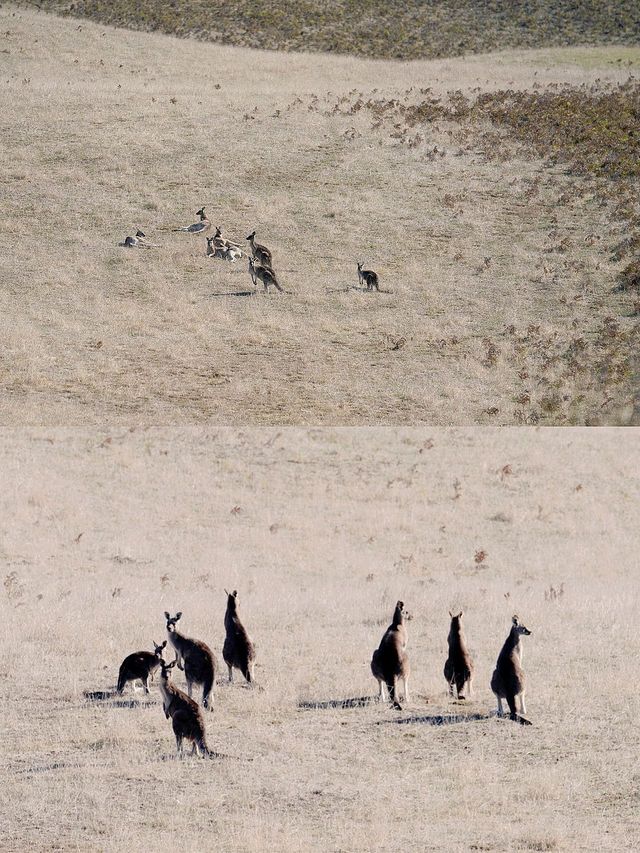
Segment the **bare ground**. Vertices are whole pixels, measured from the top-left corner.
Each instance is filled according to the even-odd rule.
[[[411,98],[411,87],[428,87],[436,97],[454,89],[465,93],[625,80],[639,65],[637,48],[603,48],[517,52],[430,62],[377,62],[341,57],[265,53],[116,30],[4,6],[0,10],[4,45],[0,83],[3,141],[0,157],[5,193],[2,216],[0,302],[0,424],[67,424],[141,423],[296,424],[632,423],[638,419],[636,293],[614,293],[619,264],[611,260],[611,247],[626,235],[604,200],[579,193],[561,166],[548,167],[514,145],[500,162],[473,140],[456,141],[460,128],[434,121],[413,148],[385,122],[378,128],[367,110],[344,115],[339,108],[363,97]],[[205,202],[212,220],[240,242],[251,229],[273,249],[277,270],[289,294],[253,295],[244,260],[235,265],[206,260],[203,239],[163,230],[193,221],[195,210]],[[357,290],[357,259],[379,271],[383,294]],[[139,226],[161,249],[135,253],[116,246]],[[577,342],[587,342],[578,377],[567,364]],[[610,353],[609,319],[615,318],[618,347]],[[604,376],[599,360],[620,366],[614,378]]]
[[[0,802],[1,849],[163,850],[177,845],[186,850],[369,850],[616,851],[637,849],[638,773],[636,757],[638,628],[638,444],[635,432],[608,430],[244,430],[182,429],[3,431],[0,447],[0,558],[4,580],[0,680],[4,773]],[[226,587],[240,590],[241,612],[258,648],[258,691],[219,683],[214,711],[207,719],[209,745],[229,759],[179,761],[154,685],[150,698],[128,692],[122,701],[110,696],[122,657],[163,637],[163,610],[182,610],[185,630],[208,641],[220,656]],[[402,713],[357,701],[377,692],[368,661],[399,597],[408,604],[412,699]],[[532,631],[524,650],[530,729],[494,717],[489,675],[514,611]],[[461,705],[448,700],[443,676],[449,609],[464,608],[469,642],[476,663],[475,696]]]

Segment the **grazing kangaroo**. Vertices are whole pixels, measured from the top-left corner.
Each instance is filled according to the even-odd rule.
[[[253,257],[263,266],[273,268],[272,252],[264,246],[255,242],[255,230],[245,238],[249,241],[251,248]]]
[[[468,684],[469,696],[472,691],[472,682],[473,664],[466,645],[466,639],[462,625],[463,611],[454,616],[450,611],[451,623],[448,638],[449,653],[444,668],[444,675],[449,687],[449,693],[453,697],[453,686],[455,682],[458,699],[465,699],[464,690],[465,685]]]
[[[374,290],[379,291],[379,281],[378,276],[374,271],[363,269],[363,262],[357,262],[358,276],[358,281],[366,286],[367,290]]]
[[[183,740],[185,739],[192,742],[192,756],[197,750],[202,757],[214,755],[206,745],[204,719],[202,713],[197,703],[172,683],[170,677],[171,670],[176,663],[175,660],[169,663],[161,662],[161,668],[160,689],[165,717],[172,720],[172,727],[175,735],[178,755],[180,758],[183,754]]]
[[[518,618],[515,614],[512,619],[512,627],[499,655],[491,681],[491,688],[497,698],[498,706],[497,714],[503,717],[503,710],[502,699],[506,699],[510,712],[510,719],[525,725],[531,725],[530,721],[520,715],[526,715],[525,696],[525,676],[522,666],[522,651],[521,636],[531,634],[530,630],[520,623]],[[516,713],[516,697],[520,697],[520,714]]]
[[[117,686],[117,693],[122,693],[127,682],[138,680],[142,681],[145,693],[149,694],[149,679],[153,679],[153,674],[163,661],[162,653],[167,644],[166,640],[160,645],[153,643],[155,651],[153,653],[146,651],[141,651],[128,655],[120,665]]]
[[[268,292],[268,285],[274,285],[279,292],[285,292],[279,283],[273,270],[269,267],[261,265],[255,262],[254,258],[249,258],[249,270],[254,286],[257,286],[257,279],[263,282],[265,292]]]
[[[213,652],[204,642],[188,638],[178,632],[175,626],[183,614],[179,612],[172,618],[169,613],[165,611],[167,626],[168,638],[175,650],[176,655],[175,660],[179,668],[184,670],[187,686],[188,697],[191,697],[193,684],[201,684],[203,688],[202,704],[204,708],[209,708],[209,698],[213,703],[212,691],[215,680],[216,661]]]
[[[195,234],[203,234],[210,230],[211,224],[205,213],[204,206],[195,214],[198,216],[200,221],[188,226],[171,229],[175,232],[185,232]]]
[[[410,670],[409,661],[405,651],[407,643],[407,632],[404,622],[405,616],[404,605],[403,601],[397,601],[392,622],[386,631],[377,650],[374,651],[371,662],[371,669],[374,676],[378,681],[380,691],[379,696],[380,700],[384,700],[384,685],[387,686],[390,701],[396,709],[403,710],[397,698],[396,686],[398,677],[403,680],[404,701],[409,702],[408,681]]]
[[[233,683],[233,668],[239,669],[249,684],[255,683],[253,673],[255,657],[255,651],[254,646],[241,622],[237,612],[237,589],[230,593],[225,590],[227,594],[227,606],[224,621],[226,636],[223,648],[223,658],[228,667],[229,677],[229,682]]]

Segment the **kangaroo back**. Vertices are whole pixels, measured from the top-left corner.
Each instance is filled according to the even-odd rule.
[[[462,625],[463,611],[456,615],[450,613],[451,621],[448,639],[448,657],[445,663],[444,672],[449,688],[450,694],[453,694],[453,686],[455,683],[458,699],[465,699],[464,686],[468,683],[470,691],[473,668],[473,664],[467,648],[466,639]]]

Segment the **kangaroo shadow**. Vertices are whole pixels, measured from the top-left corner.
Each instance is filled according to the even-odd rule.
[[[408,717],[399,718],[394,720],[382,720],[378,724],[398,724],[402,725],[411,724],[419,724],[435,726],[442,726],[483,721],[491,719],[496,715],[493,713],[474,713],[470,714],[441,714],[415,715]]]
[[[84,691],[83,696],[88,701],[96,703],[103,703],[109,707],[116,708],[136,708],[148,706],[153,703],[146,701],[142,701],[137,698],[124,698],[115,690],[99,690],[95,691]]]
[[[319,701],[298,701],[297,708],[304,710],[319,710],[342,709],[365,707],[378,703],[377,697],[367,696],[360,697],[349,697],[341,699],[334,699]]]
[[[220,293],[213,293],[209,294],[206,298],[213,298],[236,297],[249,297],[255,295],[257,291],[255,290],[243,290],[239,291],[232,291]]]

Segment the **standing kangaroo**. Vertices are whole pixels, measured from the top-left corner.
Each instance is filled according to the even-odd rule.
[[[276,277],[275,273],[271,267],[258,264],[253,258],[249,258],[249,270],[254,286],[256,286],[258,279],[262,281],[265,292],[268,291],[268,285],[273,284],[279,292],[284,292]]]
[[[503,717],[503,710],[502,699],[506,699],[510,712],[510,719],[525,725],[531,725],[530,721],[521,715],[526,714],[525,697],[525,676],[522,666],[522,651],[521,636],[533,633],[519,622],[518,616],[514,615],[512,619],[512,627],[499,655],[491,680],[491,688],[497,698],[498,706],[497,714]],[[516,709],[516,698],[520,697],[520,715]]]
[[[466,643],[466,639],[462,625],[463,611],[455,616],[450,612],[451,622],[448,638],[449,653],[444,668],[444,675],[449,687],[449,693],[453,697],[453,686],[455,682],[458,699],[465,699],[464,688],[468,684],[469,696],[472,691],[472,682],[473,664]]]
[[[213,652],[204,642],[188,638],[178,632],[175,626],[183,614],[179,611],[173,618],[166,610],[165,615],[167,622],[168,639],[174,648],[176,654],[175,661],[180,669],[184,669],[188,694],[191,698],[193,684],[201,684],[203,688],[202,704],[204,708],[210,707],[209,698],[213,703],[212,691],[215,680],[216,661]]]
[[[255,651],[254,646],[241,622],[237,612],[237,589],[230,593],[225,590],[227,594],[227,607],[224,620],[226,635],[223,647],[223,658],[228,667],[229,677],[229,682],[233,683],[233,668],[239,669],[248,683],[252,684],[254,680],[253,672],[255,657]]]
[[[379,291],[379,281],[377,273],[371,270],[364,270],[362,261],[357,263],[358,275],[358,281],[366,286],[366,290],[374,290]]]
[[[249,243],[251,248],[253,257],[263,266],[271,268],[273,267],[273,260],[271,251],[264,246],[255,242],[255,229],[251,234],[246,237],[246,239]]]
[[[163,661],[162,653],[167,644],[166,640],[160,645],[153,642],[155,652],[141,651],[128,655],[120,665],[117,686],[117,692],[121,694],[127,682],[138,680],[142,681],[145,693],[149,694],[149,678],[153,679],[153,674]]]
[[[410,670],[409,661],[405,651],[407,643],[407,632],[404,622],[405,614],[403,601],[398,601],[395,608],[392,622],[386,631],[377,650],[373,652],[371,663],[371,669],[374,676],[378,681],[380,691],[379,696],[380,700],[384,700],[384,685],[387,686],[390,701],[396,709],[403,710],[397,698],[396,686],[398,677],[403,680],[403,687],[404,701],[409,702],[408,681]]]
[[[177,750],[179,758],[183,755],[183,738],[193,743],[192,754],[198,751],[202,757],[214,755],[207,746],[205,739],[205,729],[203,715],[197,703],[172,683],[170,677],[171,669],[176,665],[176,660],[169,663],[161,662],[161,668],[160,689],[165,717],[172,720],[172,727],[176,738]]]

